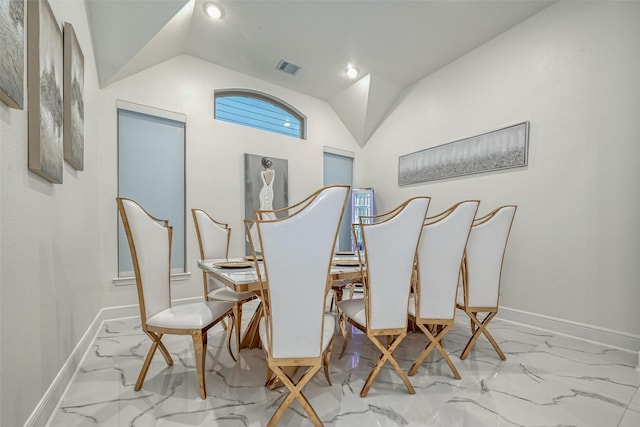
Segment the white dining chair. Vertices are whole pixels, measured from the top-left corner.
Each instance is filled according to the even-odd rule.
[[[455,378],[460,379],[460,374],[442,345],[442,340],[455,324],[456,294],[460,276],[462,259],[472,223],[478,210],[479,201],[471,200],[458,203],[443,212],[426,218],[418,247],[414,292],[409,301],[409,318],[427,337],[428,343],[409,370],[408,375],[413,376],[429,354],[436,348],[450,368]]]
[[[470,317],[472,334],[459,358],[465,359],[481,335],[486,337],[503,361],[506,357],[497,342],[487,329],[489,322],[495,317],[498,312],[501,276],[506,246],[517,207],[512,205],[506,205],[498,208],[483,217],[474,220],[466,247],[462,268],[463,295],[458,297],[457,307],[465,312]],[[485,317],[480,320],[480,313]]]
[[[342,358],[347,346],[347,322],[364,332],[370,340],[382,353],[365,382],[360,393],[361,398],[366,396],[373,382],[385,363],[389,361],[411,394],[415,393],[414,388],[394,357],[393,354],[407,334],[408,315],[408,304],[417,247],[430,200],[428,197],[417,197],[408,200],[393,210],[385,214],[374,216],[374,223],[364,223],[370,219],[361,217],[359,224],[354,224],[352,228],[355,239],[356,227],[360,227],[365,255],[359,254],[363,284],[364,298],[341,301],[338,305],[338,311],[343,339]]]
[[[330,186],[321,189],[288,210],[288,215],[273,219],[263,215],[254,221],[245,221],[246,232],[252,248],[256,247],[251,235],[252,225],[256,226],[263,257],[263,273],[258,269],[261,292],[263,315],[259,325],[259,334],[266,353],[269,373],[273,373],[286,387],[288,392],[269,421],[269,426],[276,425],[294,399],[298,401],[315,426],[321,426],[322,422],[301,390],[323,365],[327,381],[331,384],[328,369],[335,327],[334,315],[324,313],[328,290],[332,255],[349,190],[349,186]],[[300,376],[294,376],[291,372],[303,367],[307,370]]]
[[[340,278],[332,281],[331,286],[331,295],[332,295],[330,300],[329,311],[333,311],[334,308],[334,304],[336,304],[336,308],[338,302],[342,301],[345,291],[348,291],[349,295],[349,299],[353,298],[355,291],[355,287],[363,281],[359,278]]]
[[[233,303],[220,301],[204,301],[172,306],[170,290],[171,247],[172,229],[167,220],[160,220],[147,213],[136,201],[124,198],[116,198],[117,204],[128,241],[133,263],[137,288],[142,330],[153,342],[147,354],[133,390],[140,391],[155,351],[159,348],[167,364],[173,366],[173,361],[166,347],[161,341],[164,334],[187,335],[192,337],[201,398],[206,399],[205,362],[208,330],[227,316],[233,316]],[[227,332],[227,344],[230,355],[230,334]]]
[[[208,213],[200,209],[191,209],[199,245],[201,260],[212,259],[228,258],[231,230],[228,225],[217,221],[211,217]],[[207,274],[203,270],[203,276],[204,296],[205,300],[233,302],[233,313],[235,321],[231,323],[231,327],[235,329],[236,345],[236,351],[240,352],[241,321],[242,323],[242,305],[247,302],[253,300],[257,296],[255,292],[250,291],[238,292],[217,281],[212,275]]]

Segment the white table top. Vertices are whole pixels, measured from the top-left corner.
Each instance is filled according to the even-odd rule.
[[[198,266],[201,270],[223,279],[227,282],[235,285],[252,284],[258,282],[257,274],[254,267],[240,268],[225,268],[216,266],[216,264],[221,262],[246,261],[244,258],[229,258],[227,259],[216,259],[198,260]],[[360,272],[359,265],[349,266],[338,266],[332,263],[330,274],[336,276],[344,274],[355,274]],[[358,260],[357,256],[353,255],[340,255],[333,259]],[[259,266],[262,273],[262,263],[258,262]]]
[[[218,259],[198,260],[198,267],[207,273],[211,273],[216,276],[220,276],[236,284],[243,284],[254,283],[258,281],[257,275],[254,267],[240,268],[227,268],[217,267],[216,264],[220,262],[233,261],[247,261],[242,258],[230,258],[226,259]],[[263,263],[258,263],[261,268]]]

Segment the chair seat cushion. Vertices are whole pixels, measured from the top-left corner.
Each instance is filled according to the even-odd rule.
[[[252,291],[241,292],[237,292],[227,288],[218,288],[209,293],[208,297],[213,300],[222,301],[237,302],[246,301],[252,299],[256,296],[256,293]]]
[[[324,323],[323,333],[322,348],[322,353],[324,353],[331,341],[334,335],[335,329],[335,317],[331,314],[325,314]],[[260,321],[259,326],[259,335],[264,349],[267,350],[267,339],[266,324],[264,316]]]
[[[156,327],[176,329],[201,329],[206,327],[221,317],[227,312],[233,308],[234,302],[212,301],[204,301],[193,303],[173,306],[157,313],[147,320],[147,325]]]
[[[351,299],[349,300],[345,300],[338,303],[338,307],[341,312],[347,317],[362,326],[366,328],[366,322],[365,303],[364,299]]]

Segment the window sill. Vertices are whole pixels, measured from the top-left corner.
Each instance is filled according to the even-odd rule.
[[[134,275],[129,277],[120,277],[112,279],[112,283],[116,286],[124,286],[135,285],[136,283]],[[171,273],[170,277],[171,283],[189,280],[191,276],[191,272],[183,272],[181,273]]]

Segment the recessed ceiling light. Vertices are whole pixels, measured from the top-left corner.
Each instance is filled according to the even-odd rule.
[[[206,2],[204,5],[204,10],[207,15],[212,19],[216,20],[221,18],[223,14],[220,6],[214,3],[210,2]]]
[[[353,65],[349,64],[345,72],[347,76],[348,77],[352,79],[357,77],[359,73],[359,70],[355,67]]]

